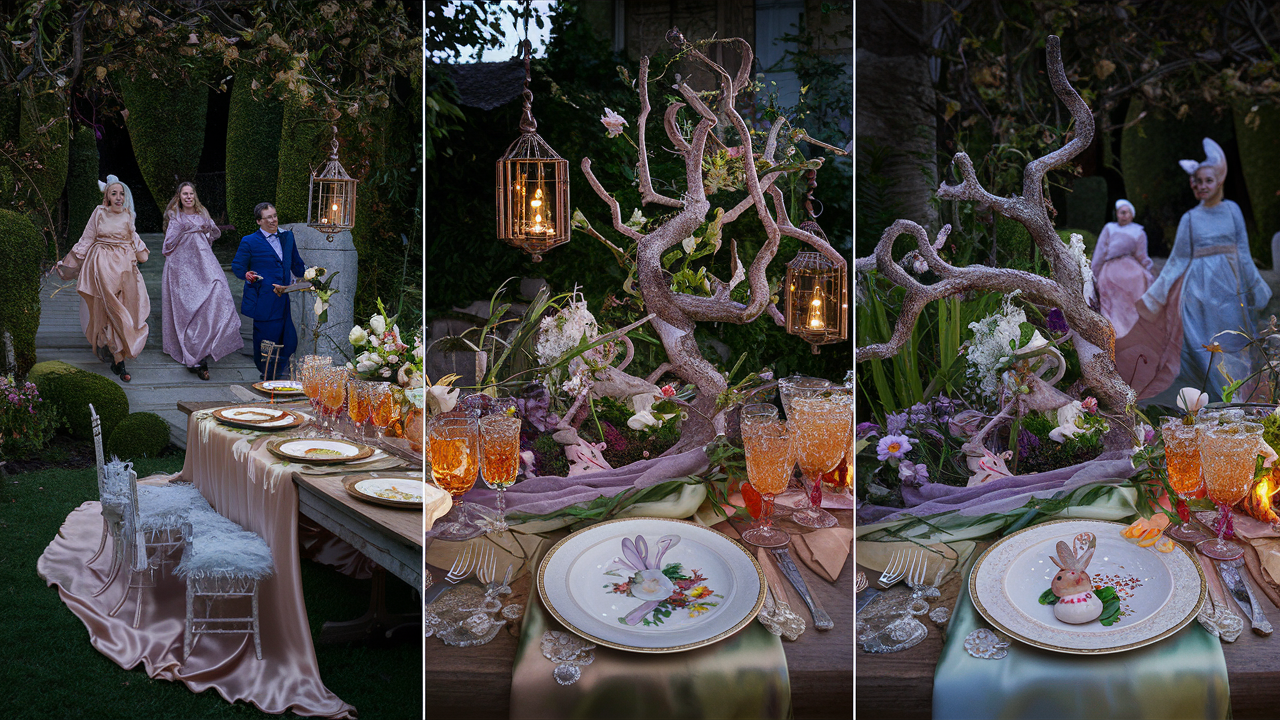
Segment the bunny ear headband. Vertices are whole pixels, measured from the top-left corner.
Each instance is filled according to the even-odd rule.
[[[125,207],[131,218],[136,219],[133,199],[131,191],[128,185],[119,180],[117,176],[108,174],[106,182],[98,181],[98,185],[101,192],[105,193],[109,186],[117,183],[121,185],[125,194]]]
[[[1225,177],[1227,170],[1226,158],[1222,148],[1214,141],[1206,136],[1203,140],[1203,147],[1207,158],[1201,162],[1186,159],[1180,160],[1179,164],[1187,174],[1192,175],[1199,169],[1203,167],[1213,168],[1215,174],[1220,180]]]

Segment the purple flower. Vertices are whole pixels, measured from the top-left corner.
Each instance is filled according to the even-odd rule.
[[[928,481],[928,470],[925,463],[914,463],[904,460],[899,466],[899,476],[902,483],[914,487],[919,487]]]
[[[1066,334],[1070,329],[1060,308],[1052,308],[1046,317],[1046,324],[1047,328],[1051,333],[1058,334]]]
[[[886,421],[886,432],[891,435],[900,435],[905,431],[908,420],[908,415],[904,412],[887,416]]]
[[[1154,443],[1156,435],[1154,428],[1148,427],[1146,430],[1144,440],[1144,445],[1150,446]]]
[[[911,451],[912,447],[910,439],[903,435],[887,435],[878,442],[877,449],[877,459],[882,462],[892,458],[902,459],[906,453]]]
[[[873,422],[865,422],[857,425],[855,429],[855,437],[863,438],[868,437],[874,437],[878,435],[880,431],[879,425]]]
[[[921,423],[930,420],[930,406],[924,403],[917,403],[910,408],[908,412],[910,422],[915,423]]]

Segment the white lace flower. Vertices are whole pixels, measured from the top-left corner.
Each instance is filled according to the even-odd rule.
[[[600,119],[606,128],[608,137],[615,137],[623,132],[623,128],[629,123],[622,117],[607,107],[605,109],[605,115],[602,115]]]
[[[1008,359],[1021,336],[1021,324],[1027,321],[1023,310],[1012,305],[1011,300],[1014,295],[1009,295],[1000,311],[981,320],[970,324],[969,328],[975,333],[966,353],[966,359],[969,364],[968,375],[978,380],[980,389],[986,396],[994,396],[998,388],[997,368]],[[1030,341],[1035,343],[1035,335]]]
[[[568,352],[579,345],[584,336],[588,342],[595,340],[599,334],[596,320],[588,309],[585,301],[570,302],[556,314],[543,319],[540,324],[538,338],[535,349],[539,362],[544,365],[553,364]]]
[[[1075,261],[1079,264],[1084,283],[1083,291],[1086,298],[1093,297],[1094,276],[1091,267],[1091,262],[1086,251],[1082,236],[1077,233],[1071,233],[1069,243],[1069,253]]]

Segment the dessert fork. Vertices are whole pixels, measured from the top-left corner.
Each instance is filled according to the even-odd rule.
[[[446,580],[451,584],[455,584],[465,578],[472,572],[475,559],[475,548],[474,544],[466,544],[462,549],[446,576]]]

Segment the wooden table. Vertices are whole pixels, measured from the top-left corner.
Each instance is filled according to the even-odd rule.
[[[932,716],[932,695],[934,674],[943,646],[941,634],[927,622],[931,632],[921,644],[901,652],[878,656],[857,650],[857,710],[869,717],[929,720]],[[1223,643],[1230,687],[1232,717],[1236,720],[1276,717],[1280,699],[1280,636],[1260,637],[1246,629],[1235,643]],[[1280,611],[1258,592],[1260,602],[1273,626],[1280,627]],[[943,598],[948,597],[947,585],[960,584],[954,575],[943,587]],[[870,579],[879,574],[867,571]],[[954,598],[947,606],[954,607]]]
[[[826,718],[849,719],[853,714],[853,665],[854,583],[853,560],[850,556],[836,584],[821,579],[802,563],[796,563],[808,587],[834,621],[836,627],[825,634],[812,629],[812,620],[802,603],[793,609],[805,619],[808,628],[796,642],[784,641],[795,720]],[[448,647],[433,639],[428,640],[426,650],[426,708],[429,717],[465,717],[473,720],[509,718],[512,669],[518,639],[509,633],[501,631],[493,641],[485,645],[467,648]],[[518,595],[529,588],[530,578],[528,574],[512,585]],[[852,511],[838,512],[843,527],[852,527]],[[434,569],[437,580],[443,582],[444,570]]]

